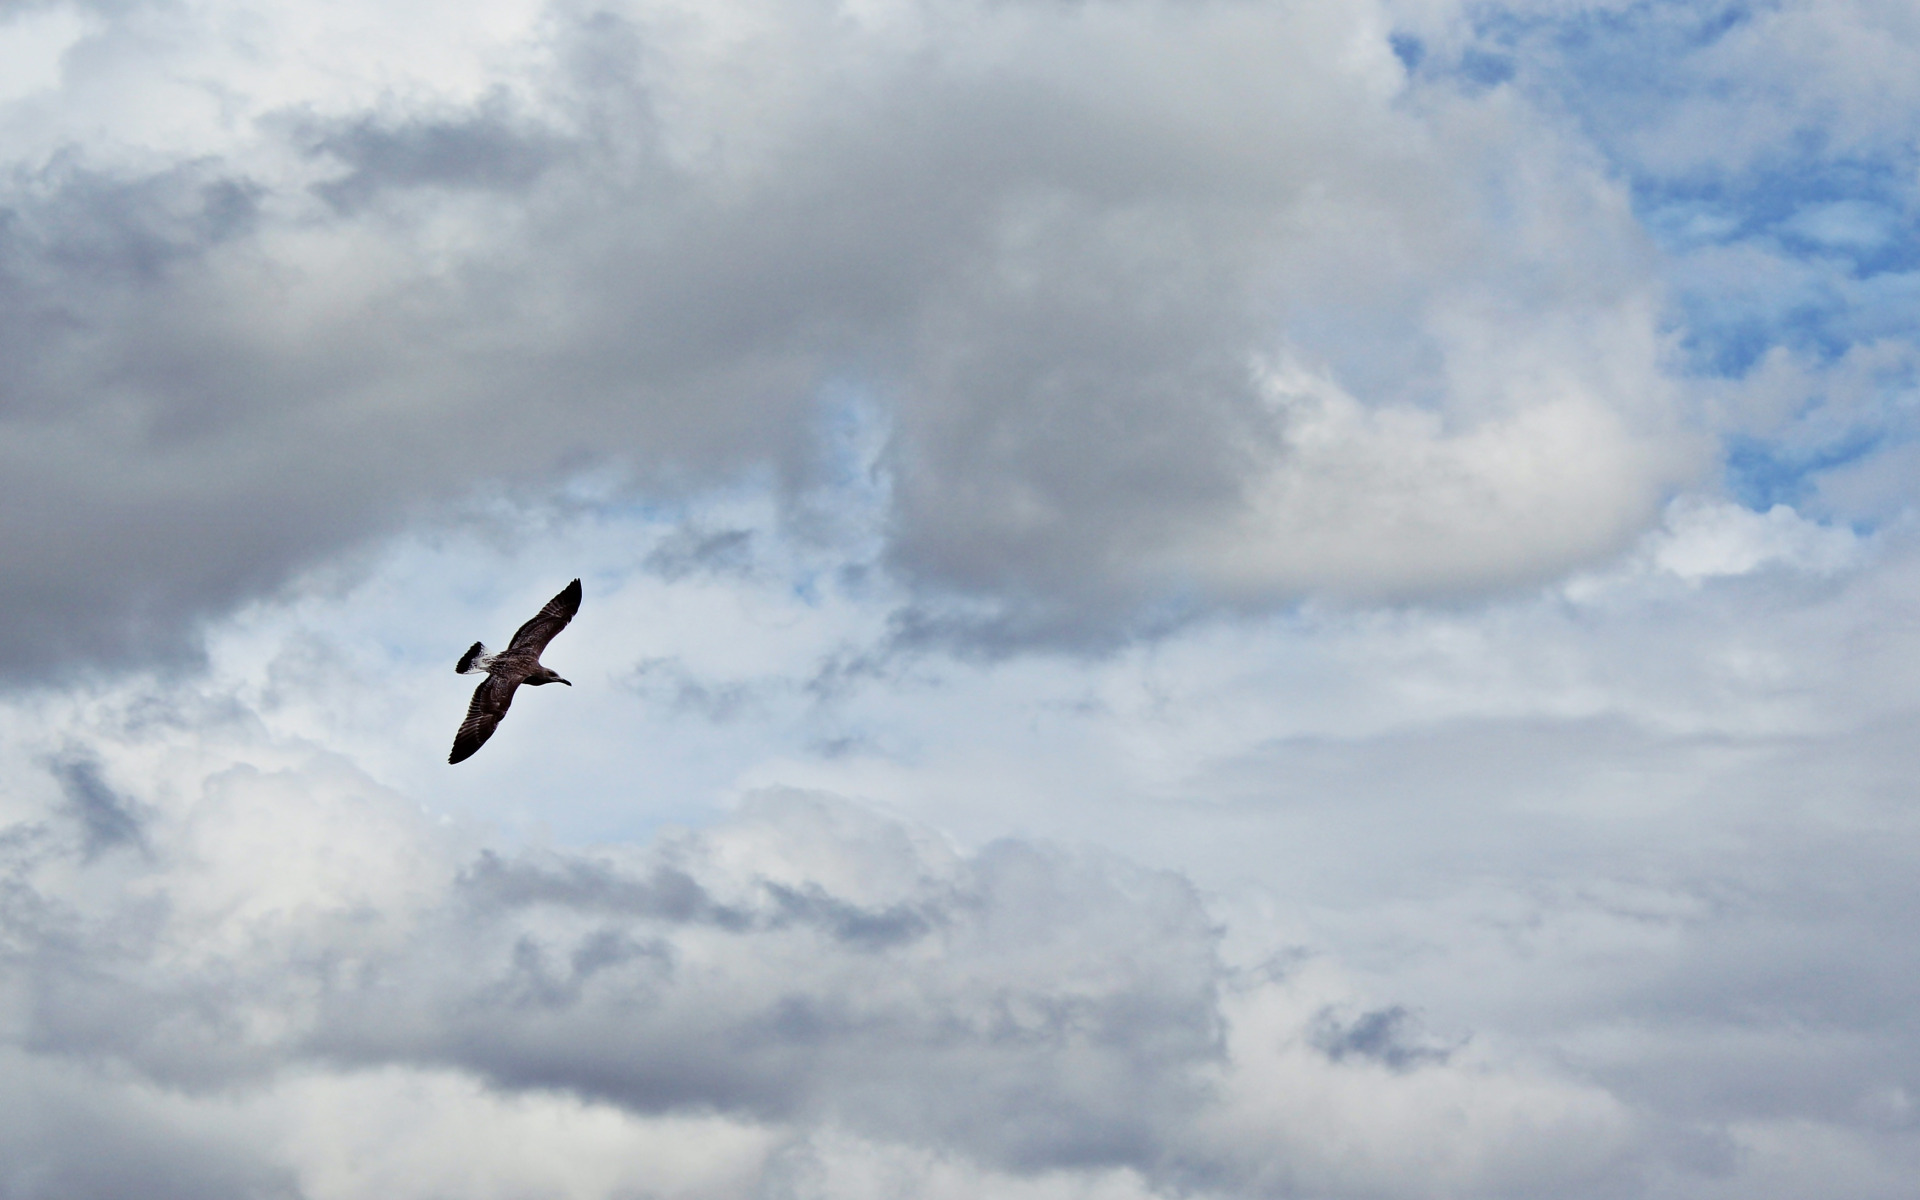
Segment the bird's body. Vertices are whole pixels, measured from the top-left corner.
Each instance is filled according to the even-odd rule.
[[[477,687],[450,754],[449,763],[460,763],[478,750],[492,734],[511,704],[514,692],[522,683],[534,686],[555,682],[572,685],[538,660],[549,641],[566,627],[578,610],[582,596],[580,579],[575,579],[532,618],[519,628],[504,651],[490,655],[482,643],[476,642],[459,660],[455,670],[462,675],[485,671],[487,678]]]

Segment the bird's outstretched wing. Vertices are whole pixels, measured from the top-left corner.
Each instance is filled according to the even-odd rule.
[[[508,710],[518,683],[490,675],[475,689],[466,717],[459,729],[448,760],[451,765],[469,758],[489,739]]]
[[[539,613],[520,627],[514,635],[508,649],[515,654],[531,651],[536,658],[549,642],[565,628],[578,611],[582,597],[581,581],[576,578],[542,608]]]

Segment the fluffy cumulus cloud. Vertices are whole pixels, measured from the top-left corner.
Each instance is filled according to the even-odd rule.
[[[1078,1198],[1899,1198],[1920,1170],[1916,742],[1915,87],[1920,27],[1902,4],[1163,0],[655,0],[297,5],[0,0],[0,1045],[0,1197]],[[546,658],[577,686],[529,690],[472,762],[444,763],[470,685],[448,669],[475,638],[498,641],[574,575],[587,601]]]
[[[965,854],[932,831],[815,795],[763,793],[716,827],[591,851],[485,850],[342,762],[257,742],[240,717],[194,714],[195,754],[136,715],[154,696],[108,698],[92,716],[96,740],[49,763],[43,797],[9,828],[6,851],[10,1107],[33,1114],[9,1125],[9,1194],[114,1197],[132,1187],[184,1195],[438,1194],[448,1188],[511,1196],[518,1189],[684,1188],[688,1195],[841,1194],[839,1179],[956,1155],[973,1187],[1002,1176],[1126,1194],[1361,1183],[1407,1194],[1518,1189],[1566,1176],[1565,1154],[1598,1175],[1618,1160],[1628,1123],[1618,1103],[1599,1091],[1420,1039],[1399,1009],[1355,1013],[1323,970],[1275,965],[1239,972],[1223,963],[1216,926],[1190,881],[1094,851],[1002,839]],[[1457,1113],[1474,1124],[1464,1145],[1439,1126]],[[1384,1099],[1399,1115],[1377,1130],[1365,1111]],[[543,1143],[534,1162],[517,1161],[521,1137]],[[586,1163],[557,1162],[584,1142]]]
[[[1355,4],[836,5],[771,1],[714,7],[656,4],[266,13],[241,4],[22,9],[0,31],[22,54],[58,52],[58,77],[20,88],[0,114],[6,214],[0,284],[7,340],[5,518],[8,608],[36,624],[7,651],[11,671],[179,650],[190,622],[283,581],[301,565],[494,480],[540,489],[597,469],[658,493],[770,471],[792,488],[822,475],[821,424],[845,404],[864,405],[889,427],[890,565],[932,593],[968,596],[992,618],[974,632],[1002,640],[1099,641],[1168,606],[1265,606],[1314,591],[1394,597],[1526,583],[1621,546],[1701,463],[1670,380],[1650,247],[1606,167],[1513,96],[1414,86],[1390,46],[1391,12]],[[1573,479],[1551,468],[1572,445],[1586,453]]]

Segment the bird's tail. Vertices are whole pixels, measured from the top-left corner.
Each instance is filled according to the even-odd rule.
[[[461,657],[455,671],[460,674],[477,673],[485,673],[495,657],[489,653],[481,642],[476,641]]]

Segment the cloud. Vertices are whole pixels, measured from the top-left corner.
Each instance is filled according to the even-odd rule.
[[[288,1200],[301,1195],[296,1173],[216,1121],[186,1113],[152,1088],[101,1089],[86,1078],[39,1059],[9,1051],[5,1054],[6,1082],[0,1085],[0,1111],[7,1115],[0,1138],[7,1166],[0,1168],[0,1183],[10,1195],[105,1200],[132,1194],[178,1199],[241,1200],[252,1197]]]
[[[50,767],[67,800],[69,811],[81,828],[84,855],[89,859],[105,851],[121,846],[143,846],[142,823],[131,805],[102,781],[97,763],[81,754],[57,760]]]
[[[54,1184],[105,1195],[118,1185],[89,1165],[80,1143],[123,1146],[114,1171],[151,1171],[162,1187],[339,1195],[339,1160],[312,1157],[295,1112],[313,1096],[384,1095],[395,1120],[430,1123],[436,1095],[485,1111],[505,1101],[460,1099],[469,1079],[524,1101],[520,1122],[558,1106],[641,1129],[714,1125],[714,1154],[759,1139],[760,1175],[711,1194],[747,1195],[844,1137],[880,1156],[953,1155],[971,1171],[1037,1181],[1066,1172],[1160,1189],[1243,1190],[1262,1178],[1306,1172],[1335,1186],[1429,1195],[1419,1174],[1356,1175],[1305,1140],[1275,1145],[1254,1130],[1325,1088],[1401,1091],[1418,1110],[1430,1071],[1460,1072],[1431,1102],[1487,1108],[1491,1143],[1443,1158],[1462,1181],[1541,1177],[1512,1155],[1503,1068],[1410,1052],[1375,1076],[1375,1037],[1356,1059],[1322,1046],[1328,980],[1284,972],[1242,976],[1220,960],[1216,925],[1189,880],[1099,852],[1007,839],[962,853],[942,836],[824,796],[764,793],[720,825],[597,850],[479,850],[332,756],[253,741],[244,724],[196,723],[228,744],[190,752],[169,732],[96,724],[98,766],[54,765],[61,786],[106,791],[137,770],[148,855],[110,855],[10,832],[3,920],[16,1087],[68,1099],[44,1109],[44,1144],[9,1165],[8,1190],[35,1196]],[[445,1177],[438,1134],[406,1154],[375,1155],[397,1195],[424,1194]],[[1541,1079],[1521,1089],[1574,1123],[1614,1121],[1608,1101]],[[219,1114],[248,1137],[212,1136]]]
[[[383,124],[373,117],[301,129],[310,155],[336,160],[348,168],[347,173],[314,185],[314,192],[341,213],[351,214],[385,193],[429,187],[453,190],[474,189],[520,193],[534,183],[552,164],[560,149],[559,139],[536,131],[516,128],[505,98],[488,98],[476,112],[450,120],[417,119],[403,124]]]
[[[1574,115],[1634,194],[1635,211],[1660,247],[1681,376],[1696,379],[1722,446],[1726,490],[1759,511],[1783,501],[1824,517],[1863,523],[1883,522],[1911,505],[1892,480],[1911,458],[1911,368],[1916,262],[1912,240],[1900,235],[1912,202],[1912,150],[1903,118],[1920,31],[1897,5],[1786,3],[1759,5],[1504,5],[1469,17],[1446,6],[1408,14],[1442,60],[1468,46],[1497,48],[1519,66],[1511,87]],[[1801,383],[1785,408],[1787,379]]]
[[[253,7],[220,0],[198,9],[11,7],[0,27],[56,61],[0,103],[0,609],[9,617],[0,749],[0,1191],[10,1195],[526,1196],[1620,1196],[1905,1196],[1914,1173],[1913,741],[1912,280],[1904,135],[1872,101],[1909,30],[1882,8],[1202,4],[748,3],[690,13],[655,3]],[[467,690],[449,668],[474,638],[498,639],[575,574],[590,598],[552,657],[580,687],[528,698],[470,771],[441,762]],[[1830,68],[1867,41],[1864,92]]]
[[[651,4],[501,15],[498,31],[391,61],[401,85],[378,94],[295,16],[272,19],[244,56],[210,9],[194,36],[164,37],[133,9],[100,14],[62,87],[110,115],[181,113],[141,154],[75,127],[57,151],[21,134],[6,182],[0,300],[10,315],[3,607],[21,627],[0,668],[33,676],[65,663],[179,656],[199,619],[284,583],[298,569],[491,485],[544,492],[596,471],[658,501],[759,474],[795,497],[830,473],[829,396],[851,391],[879,415],[889,564],[932,606],[960,596],[987,615],[973,636],[1000,643],[1109,641],[1167,605],[1267,607],[1312,592],[1403,595],[1472,592],[1546,577],[1623,545],[1695,460],[1652,448],[1672,427],[1651,273],[1617,186],[1511,98],[1409,86],[1371,7],[889,5],[830,22],[808,7],[772,2],[684,18]],[[1259,364],[1287,356],[1309,365],[1353,410],[1337,422],[1281,401]],[[219,96],[234,114],[210,126],[170,62],[249,83]],[[1606,448],[1572,482],[1526,464],[1564,456],[1567,439]],[[1429,529],[1441,548],[1503,546],[1491,554],[1407,559]],[[1560,539],[1530,528],[1528,514],[1590,514]],[[270,87],[253,73],[260,54],[297,84]]]
[[[1315,1045],[1336,1063],[1352,1055],[1372,1059],[1396,1070],[1403,1070],[1427,1062],[1444,1062],[1450,1053],[1448,1049],[1422,1043],[1414,1016],[1404,1006],[1397,1005],[1360,1014],[1345,1022],[1331,1010],[1323,1013],[1313,1040]]]
[[[1913,963],[1896,949],[1913,910],[1901,781],[1911,774],[1910,673],[1911,542],[1718,503],[1669,505],[1661,529],[1606,569],[1499,603],[1432,609],[1308,608],[1265,621],[1197,625],[1113,658],[1029,657],[997,663],[890,643],[895,594],[829,570],[839,552],[781,532],[778,503],[761,494],[690,512],[525,511],[526,544],[486,527],[398,542],[351,585],[320,580],[221,629],[206,674],[105,679],[0,707],[5,859],[0,979],[22,1094],[72,1094],[74,1139],[173,1148],[183,1180],[284,1180],[313,1196],[522,1187],[589,1196],[641,1187],[713,1196],[861,1194],[939,1160],[940,1185],[1037,1195],[1608,1195],[1793,1194],[1759,1166],[1817,1163],[1864,1197],[1908,1150],[1903,1094]],[[580,690],[522,711],[478,771],[451,776],[438,754],[465,698],[448,655],[550,594],[562,562],[587,578],[589,603],[566,637]],[[686,721],[626,678],[669,647],[692,683],[756,680],[764,706],[751,721]],[[750,532],[754,569],[662,576],[653,551],[701,544],[713,528]],[[139,842],[87,849],[88,806],[103,796],[138,822]],[[804,687],[823,661],[865,651],[887,663],[826,696]],[[66,1180],[71,1141],[51,1135],[32,1162]],[[624,1146],[665,1147],[678,1132],[658,1183]],[[516,1166],[494,1143],[537,1146]]]

